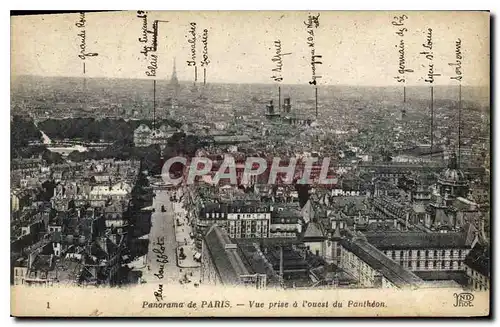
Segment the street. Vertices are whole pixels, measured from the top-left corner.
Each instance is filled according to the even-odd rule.
[[[192,260],[192,253],[189,246],[192,242],[189,237],[190,228],[187,224],[182,204],[171,200],[171,195],[175,193],[179,195],[180,191],[156,190],[153,205],[154,211],[151,218],[152,225],[149,236],[149,244],[145,270],[143,268],[143,279],[146,283],[165,284],[177,283],[194,285],[198,283],[200,274],[199,265]],[[181,246],[186,257],[184,260],[178,260],[176,253]],[[176,221],[177,217],[182,226],[175,227]],[[162,205],[164,206],[166,212],[162,212]]]

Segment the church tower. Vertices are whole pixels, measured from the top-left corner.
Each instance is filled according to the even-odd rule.
[[[437,191],[434,195],[435,199],[429,204],[426,210],[425,225],[431,228],[435,228],[439,230],[448,230],[460,227],[460,219],[457,219],[457,211],[453,204],[454,200],[458,197],[466,197],[469,189],[469,184],[463,172],[459,169],[456,156],[453,152],[450,158],[450,160],[447,168],[442,171],[438,178],[437,185]]]
[[[469,189],[469,184],[462,170],[459,169],[456,155],[454,152],[450,157],[448,168],[442,171],[438,179],[438,185],[439,193],[443,198],[451,200],[457,197],[466,197],[468,193]]]

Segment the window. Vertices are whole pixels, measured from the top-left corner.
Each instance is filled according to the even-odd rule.
[[[462,256],[462,250],[458,250],[458,255],[460,259]]]
[[[394,261],[396,254],[396,253],[394,250],[392,253],[392,258]]]
[[[429,250],[426,250],[425,252],[425,256],[426,258],[429,257]]]
[[[428,261],[426,260],[424,264],[425,264],[425,267],[427,270],[428,266]]]
[[[420,267],[420,261],[417,261],[416,264],[416,268],[419,269]]]
[[[411,269],[412,269],[412,263],[410,260],[408,263],[408,268]]]
[[[403,255],[403,251],[400,251],[400,256],[402,259]]]
[[[444,258],[445,254],[445,250],[442,250],[441,254]],[[443,260],[443,262],[444,262],[444,261]]]
[[[437,262],[435,261],[433,261],[433,267],[436,268]]]
[[[434,250],[434,256],[437,257],[438,253],[438,251],[436,250]]]
[[[417,258],[420,258],[420,250],[418,250],[417,253]]]
[[[412,250],[409,250],[409,256],[412,257]]]
[[[445,260],[442,260],[441,267],[444,268],[445,266]]]

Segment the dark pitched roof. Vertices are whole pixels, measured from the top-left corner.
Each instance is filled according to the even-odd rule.
[[[239,248],[244,256],[245,260],[252,269],[254,271],[257,273],[266,275],[268,283],[277,285],[279,281],[277,274],[273,270],[267,263],[265,258],[258,248],[255,244],[246,244],[237,242]]]
[[[452,280],[458,283],[458,284],[466,286],[468,281],[468,277],[464,271],[416,271],[415,274],[421,278],[426,281],[441,281]]]
[[[393,221],[377,222],[373,222],[368,224],[366,230],[372,232],[385,232],[389,231],[398,232],[398,231],[394,225]]]
[[[292,245],[288,245],[276,246],[270,245],[265,247],[265,256],[275,271],[279,271],[280,266],[281,249],[283,253],[283,269],[285,272],[289,270],[302,270],[306,271],[308,269],[308,265],[300,253],[295,250]]]
[[[53,232],[51,235],[51,241],[55,243],[58,243],[62,241],[62,233],[58,231],[57,232]]]
[[[451,233],[436,233],[414,232],[385,233],[381,232],[377,232],[375,233],[365,233],[367,241],[377,248],[383,250],[390,249],[411,249],[458,248],[466,248],[470,246],[465,233],[449,232]]]
[[[307,224],[307,226],[303,235],[303,239],[304,241],[316,239],[324,239],[325,237],[325,233],[323,228],[321,224],[317,222],[312,222],[312,221]]]
[[[371,267],[382,274],[387,279],[395,285],[400,288],[411,286],[418,286],[423,283],[422,279],[417,276],[413,273],[407,270],[383,254],[383,253],[363,239],[345,240],[347,239],[341,241],[342,246],[353,253]]]
[[[97,242],[93,242],[95,243],[92,243],[89,254],[97,258],[98,259],[107,259],[108,255],[108,254],[104,248],[99,244]]]
[[[485,276],[490,277],[490,251],[489,246],[483,244],[477,243],[474,247],[468,254],[464,261],[467,266],[471,268]]]
[[[105,259],[109,257],[107,256],[113,256],[118,250],[118,246],[110,239],[106,237],[101,237],[103,238],[99,238],[94,242],[92,243],[91,250],[91,254],[99,258],[100,259]]]
[[[31,266],[31,270],[45,271],[45,272],[53,270],[55,267],[55,263],[53,259],[52,255],[44,255],[40,254],[38,255],[37,255],[33,262]]]
[[[240,275],[246,274],[250,273],[238,253],[236,244],[232,243],[228,236],[221,228],[215,225],[210,228],[204,239],[204,240],[212,261],[220,277],[222,283],[228,285],[235,285],[240,283]]]

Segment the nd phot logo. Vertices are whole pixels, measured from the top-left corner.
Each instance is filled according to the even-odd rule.
[[[454,307],[473,307],[472,301],[474,300],[474,295],[471,293],[465,292],[461,292],[463,293],[454,293],[455,301]]]

